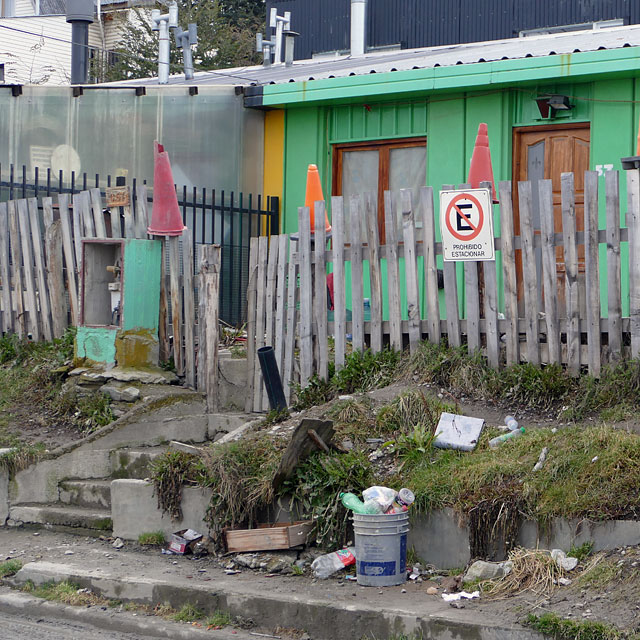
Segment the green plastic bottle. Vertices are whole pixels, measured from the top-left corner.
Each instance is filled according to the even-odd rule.
[[[355,513],[362,515],[374,515],[382,513],[380,506],[376,501],[372,500],[364,502],[353,493],[341,493],[339,497],[346,508],[351,510]]]

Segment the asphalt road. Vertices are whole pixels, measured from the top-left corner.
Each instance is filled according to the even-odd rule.
[[[132,634],[127,634],[108,631],[103,631],[89,625],[60,620],[45,620],[41,618],[12,615],[0,612],[0,635],[3,640],[136,640],[149,637]]]

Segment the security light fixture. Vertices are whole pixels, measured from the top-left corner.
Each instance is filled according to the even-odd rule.
[[[535,99],[542,118],[551,118],[555,117],[557,111],[565,111],[570,110],[574,107],[569,101],[569,97],[567,96],[554,94],[552,95],[547,95],[539,96]]]

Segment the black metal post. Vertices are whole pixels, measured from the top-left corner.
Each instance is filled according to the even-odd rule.
[[[266,346],[258,349],[258,356],[270,406],[272,410],[282,411],[287,409],[287,405],[280,376],[275,358],[274,348],[271,346]]]

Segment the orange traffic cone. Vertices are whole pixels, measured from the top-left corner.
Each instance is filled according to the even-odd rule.
[[[472,157],[470,169],[467,182],[470,183],[472,188],[478,188],[481,182],[490,182],[491,186],[493,203],[496,204],[499,202],[496,196],[488,137],[487,123],[480,123]]]
[[[308,167],[306,187],[305,206],[310,208],[310,220],[311,232],[313,235],[315,228],[315,218],[314,214],[315,202],[324,200],[318,169],[315,164],[310,164]],[[331,230],[331,226],[328,219],[325,207],[325,230],[328,234]]]
[[[155,141],[154,154],[154,174],[153,205],[151,221],[147,231],[150,235],[169,236],[178,236],[182,234],[185,227],[182,221],[176,194],[168,153],[164,151],[163,145]]]

